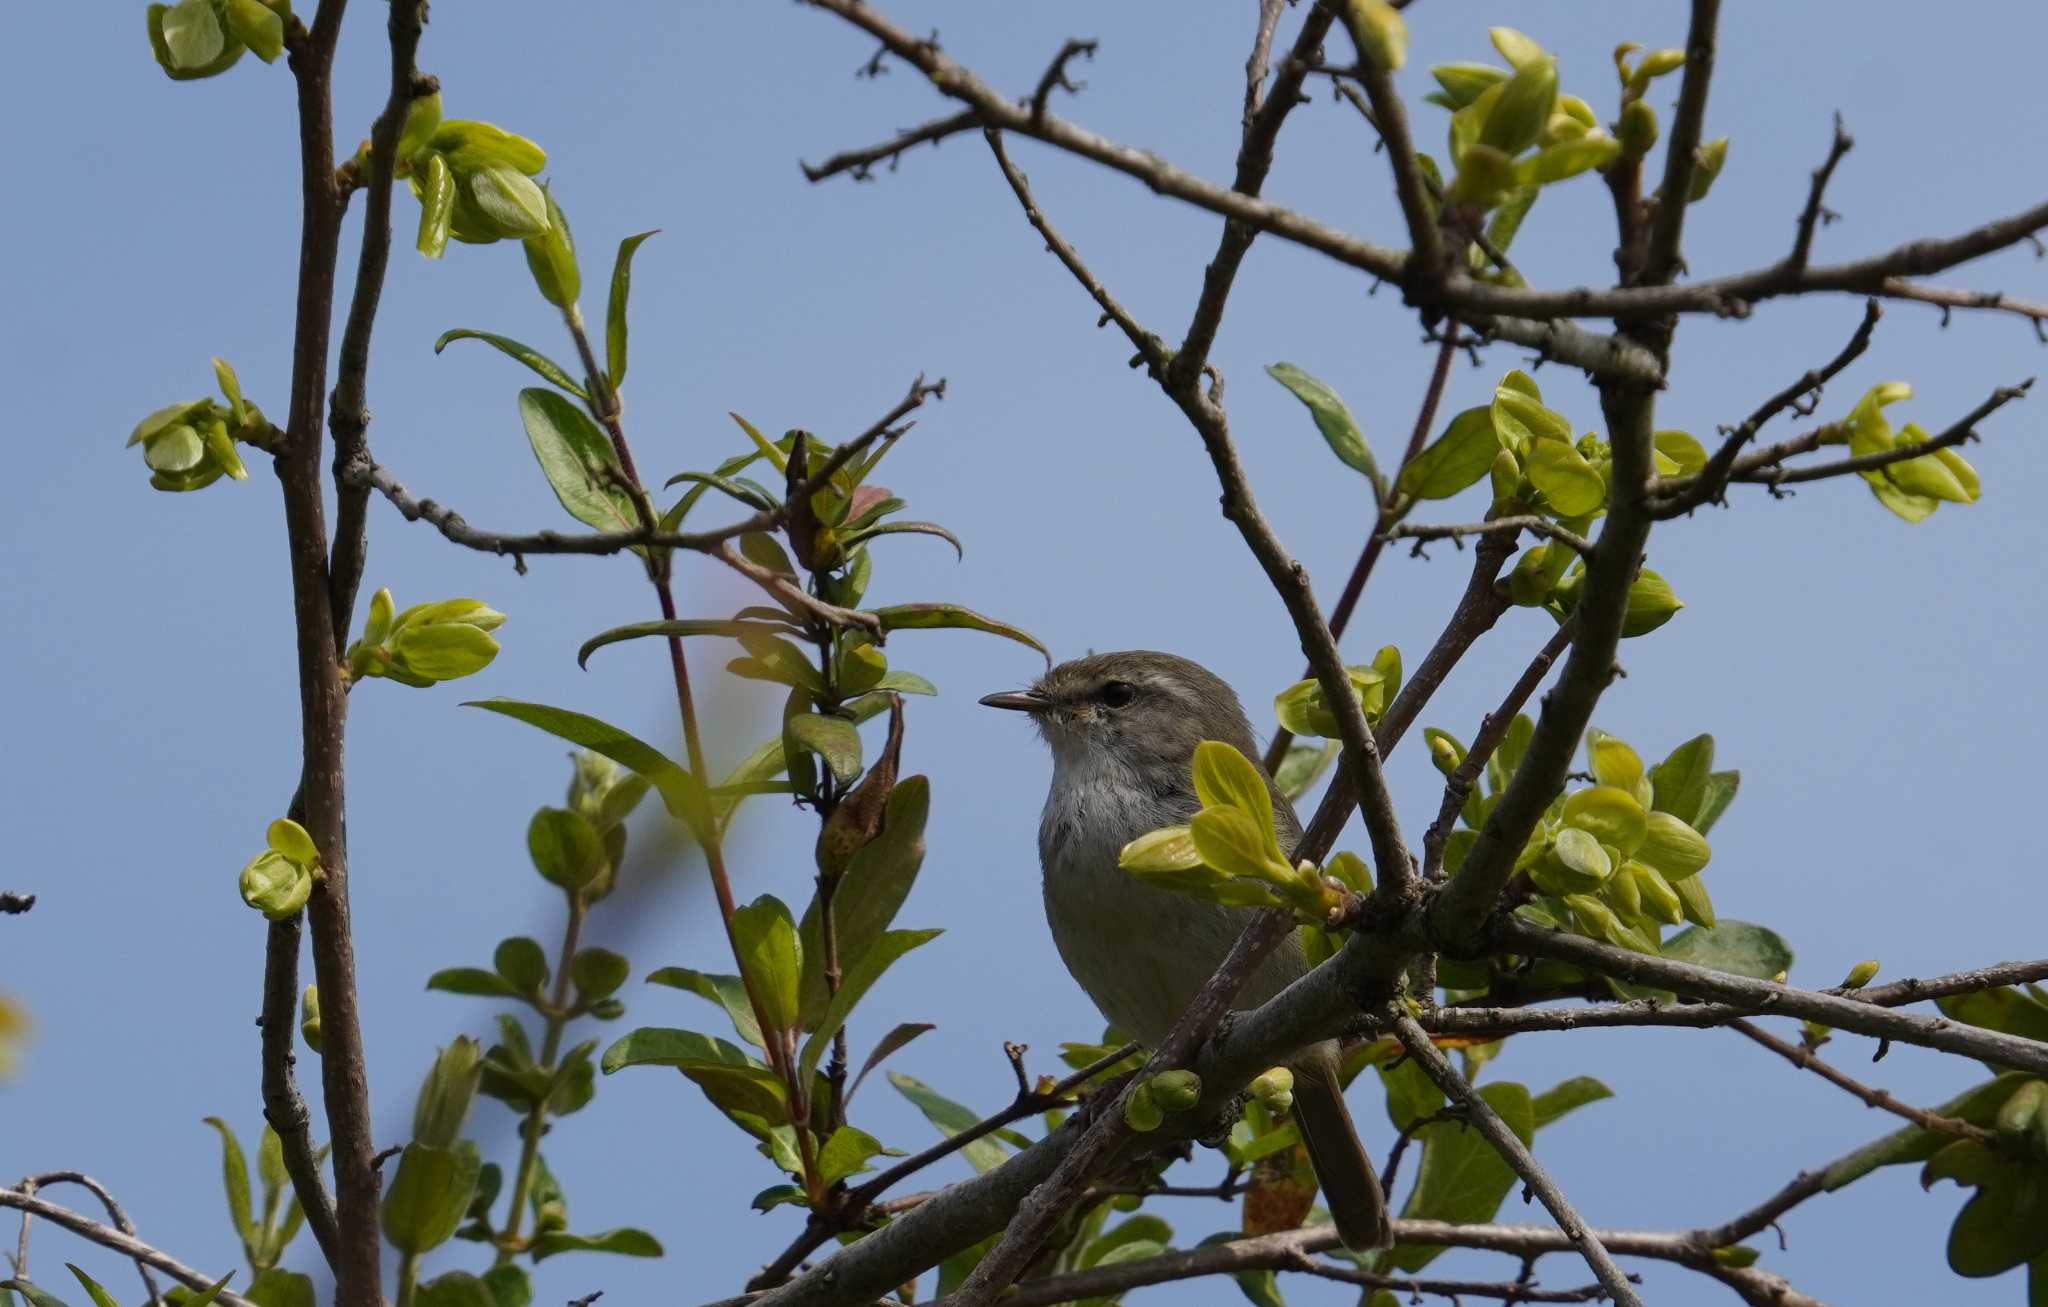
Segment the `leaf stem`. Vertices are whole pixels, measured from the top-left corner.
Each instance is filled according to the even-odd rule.
[[[504,1265],[528,1246],[519,1233],[539,1155],[539,1142],[545,1126],[548,1098],[544,1097],[532,1106],[522,1127],[523,1142],[504,1227],[496,1241],[498,1251],[494,1265]],[[568,1018],[571,964],[577,951],[586,907],[579,892],[570,896],[569,911],[558,964],[553,996],[543,1010],[544,1028],[540,1062],[541,1069],[553,1072]]]

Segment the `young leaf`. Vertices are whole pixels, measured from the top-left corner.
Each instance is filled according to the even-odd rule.
[[[939,929],[886,931],[867,951],[858,962],[846,970],[839,987],[833,994],[816,1028],[803,1048],[799,1063],[800,1080],[808,1082],[833,1037],[843,1026],[856,1004],[898,958],[941,934]]]
[[[1793,963],[1794,953],[1781,936],[1765,927],[1747,922],[1730,920],[1711,928],[1691,927],[1663,942],[1662,952],[1665,957],[1737,975],[1766,980],[1781,979]],[[1682,881],[1675,888],[1690,883]]]
[[[853,856],[834,895],[834,913],[839,962],[843,970],[855,967],[888,927],[908,894],[921,867],[925,849],[923,836],[930,805],[929,781],[921,775],[901,779],[887,801],[882,832]],[[801,1024],[814,1029],[828,1005],[823,977],[824,949],[814,900],[806,910],[801,929],[803,963]]]
[[[427,982],[426,989],[465,995],[496,997],[521,997],[519,989],[493,971],[465,967],[445,969],[434,973]]]
[[[846,1093],[846,1101],[850,1102],[867,1075],[888,1057],[924,1033],[936,1028],[933,1023],[901,1023],[894,1027],[878,1041],[852,1082]]]
[[[936,523],[925,521],[899,521],[880,523],[849,534],[839,542],[842,551],[850,551],[864,542],[880,536],[895,534],[918,534],[929,535],[944,539],[956,549],[956,558],[964,558],[964,547],[958,538],[950,531]]]
[[[861,738],[852,723],[842,718],[815,713],[805,713],[789,719],[785,724],[785,736],[801,748],[816,754],[825,761],[835,778],[842,784],[850,783],[860,772],[862,763]]]
[[[587,392],[573,380],[567,371],[545,355],[529,346],[507,337],[474,329],[451,329],[436,340],[434,349],[437,356],[450,342],[461,339],[475,339],[483,341],[523,364],[548,381],[580,399],[588,399]]]
[[[902,1073],[888,1072],[887,1077],[892,1085],[916,1106],[944,1137],[950,1138],[977,1124],[981,1118],[970,1109],[937,1093],[922,1082]],[[1009,1140],[1020,1147],[1028,1146],[1029,1141],[1014,1131],[1000,1130],[964,1145],[960,1152],[978,1172],[986,1172],[1002,1164],[1008,1155],[997,1139]]]
[[[659,1257],[663,1255],[663,1247],[654,1236],[644,1231],[629,1227],[623,1227],[591,1235],[579,1235],[558,1231],[547,1232],[536,1237],[531,1250],[532,1259],[537,1263],[558,1253],[573,1251],[592,1251],[639,1257]]]
[[[916,603],[873,609],[873,615],[881,622],[882,630],[955,628],[982,631],[1024,644],[1041,653],[1050,666],[1050,651],[1037,639],[1021,629],[957,605],[936,603]]]
[[[771,511],[778,502],[758,483],[749,478],[685,471],[668,479],[665,488],[681,483],[692,483],[696,488],[689,494],[698,495],[708,488],[719,490],[730,497],[759,511]]]
[[[762,1035],[739,976],[704,973],[688,968],[671,966],[658,969],[647,977],[647,983],[661,984],[695,994],[721,1007],[727,1014],[741,1038],[758,1047],[763,1046]]]
[[[1307,407],[1315,424],[1333,452],[1348,466],[1370,479],[1377,499],[1385,499],[1384,481],[1362,433],[1344,401],[1331,387],[1291,363],[1282,362],[1267,366],[1266,371]]]
[[[618,249],[612,276],[606,323],[607,372],[612,390],[616,391],[623,381],[627,364],[628,325],[627,310],[631,279],[631,264],[638,247],[647,239],[658,233],[658,229],[635,234],[622,240]]]
[[[599,530],[624,530],[639,525],[631,497],[611,479],[616,475],[616,454],[608,438],[576,404],[554,391],[530,388],[518,392],[519,411],[534,453],[563,507],[580,521]]]
[[[608,645],[645,637],[689,637],[706,635],[736,637],[747,634],[780,635],[797,633],[790,625],[753,621],[708,619],[681,619],[676,621],[652,621],[628,624],[613,628],[591,638],[580,647],[577,657],[579,667],[587,668],[588,657],[597,650]]]
[[[1398,492],[1416,499],[1446,499],[1485,478],[1501,448],[1493,423],[1491,410],[1483,406],[1463,411],[1452,419],[1441,436],[1405,465],[1397,479]]]
[[[220,1117],[208,1116],[203,1121],[220,1132],[222,1143],[222,1168],[225,1191],[231,1220],[246,1248],[253,1247],[258,1233],[252,1214],[250,1184],[245,1155],[234,1132]]]
[[[883,1151],[882,1146],[874,1137],[850,1125],[836,1128],[818,1151],[818,1166],[821,1181],[828,1186],[850,1176],[871,1169],[866,1163]]]
[[[85,1289],[96,1307],[119,1307],[118,1303],[106,1289],[75,1264],[65,1263],[66,1267]]]
[[[520,720],[618,762],[652,782],[671,814],[686,823],[701,841],[708,838],[711,822],[709,798],[699,780],[649,744],[592,716],[543,705],[500,698],[464,703]]]
[[[1564,1081],[1533,1098],[1533,1128],[1539,1130],[1582,1106],[1613,1096],[1613,1091],[1598,1079],[1588,1076],[1577,1076]]]
[[[795,924],[787,906],[771,895],[764,895],[735,911],[733,923],[735,950],[744,975],[750,977],[763,1008],[763,1018],[778,1030],[790,1030],[797,1022],[802,964]]]

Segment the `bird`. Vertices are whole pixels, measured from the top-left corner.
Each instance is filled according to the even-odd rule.
[[[1112,1026],[1149,1047],[1157,1047],[1224,958],[1257,909],[1211,902],[1146,883],[1118,866],[1123,845],[1156,829],[1186,823],[1201,807],[1191,775],[1195,748],[1204,739],[1230,744],[1258,765],[1254,733],[1236,695],[1225,682],[1195,661],[1164,652],[1135,650],[1093,654],[1054,666],[1030,688],[985,695],[981,705],[1027,713],[1052,751],[1053,773],[1038,832],[1045,907],[1053,940],[1065,966]],[[1354,1251],[1389,1246],[1392,1236],[1384,1193],[1343,1100],[1334,1040],[1304,1048],[1290,1063],[1295,1079],[1293,1114],[1341,1240]],[[1245,1009],[1264,1003],[1309,969],[1296,932],[1290,932],[1239,991],[1234,1005]],[[1292,806],[1266,777],[1282,847],[1294,847],[1302,831]]]

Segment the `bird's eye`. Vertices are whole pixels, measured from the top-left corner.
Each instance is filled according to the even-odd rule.
[[[1100,693],[1101,701],[1109,707],[1121,707],[1131,702],[1137,693],[1136,687],[1130,683],[1121,681],[1111,681],[1104,685]]]

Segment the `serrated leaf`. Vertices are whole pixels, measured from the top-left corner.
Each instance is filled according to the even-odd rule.
[[[461,339],[476,339],[486,343],[519,362],[561,389],[582,399],[588,399],[587,392],[558,364],[539,351],[509,337],[473,329],[459,328],[444,332],[434,343],[434,352],[439,355],[448,343]]]

